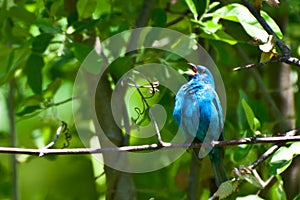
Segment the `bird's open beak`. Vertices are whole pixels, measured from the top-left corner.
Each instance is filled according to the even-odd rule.
[[[194,71],[190,70],[186,71],[183,73],[191,77],[196,75],[196,73]]]
[[[191,77],[191,76],[195,76],[196,74],[196,72],[194,70],[190,69],[189,70],[184,72],[184,74],[185,74]],[[192,63],[188,63],[188,65],[193,66],[191,67],[196,68],[196,65]]]

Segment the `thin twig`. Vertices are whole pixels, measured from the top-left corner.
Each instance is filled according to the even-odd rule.
[[[265,86],[263,81],[260,75],[256,69],[250,69],[250,71],[252,74],[260,89],[267,103],[271,105],[271,111],[273,115],[280,119],[283,119],[282,113],[280,111],[275,102],[271,96],[268,90]],[[251,61],[247,54],[243,51],[239,45],[235,45],[234,47],[239,55],[248,63],[252,62]]]
[[[163,142],[162,139],[158,124],[155,118],[151,109],[149,108],[151,108],[146,99],[142,93],[139,86],[136,83],[131,77],[128,77],[129,80],[133,82],[133,84],[137,90],[142,99],[142,100],[145,104],[149,112],[150,118],[153,123],[158,140],[158,144],[161,146],[165,146],[169,144]],[[149,81],[150,85],[151,84],[152,88],[153,96],[155,91],[153,84]]]
[[[248,167],[249,169],[253,169],[257,167],[257,166],[268,158],[276,152],[282,145],[279,145],[277,144],[275,145],[270,148],[255,161],[250,165]]]
[[[60,102],[54,103],[49,103],[45,105],[46,107],[47,108],[61,105],[69,102],[77,99],[78,98],[80,97],[72,97],[67,99],[66,99]]]
[[[252,64],[250,64],[243,66],[237,67],[232,70],[236,71],[240,71],[239,70],[252,68],[259,67],[265,65],[277,63],[282,62],[284,62],[288,64],[293,64],[297,66],[300,66],[300,60],[298,58],[290,57],[278,57],[280,58],[270,60],[265,62],[261,62]]]
[[[265,62],[253,63],[255,64],[250,64],[243,66],[237,67],[232,70],[237,71],[239,71],[240,70],[252,68],[259,67],[265,65],[277,63],[282,62],[280,59],[276,59],[274,60],[270,60]]]

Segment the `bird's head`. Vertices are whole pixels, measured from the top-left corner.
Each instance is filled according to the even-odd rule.
[[[190,78],[190,80],[194,81],[198,81],[206,84],[210,84],[215,89],[214,78],[212,74],[209,69],[205,67],[200,65],[196,65],[191,63],[187,63],[192,67],[192,70],[190,70],[184,73],[187,74]]]

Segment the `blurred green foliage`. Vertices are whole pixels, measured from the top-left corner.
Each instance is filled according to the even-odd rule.
[[[225,127],[225,139],[234,139],[255,136],[270,136],[277,132],[276,127],[281,120],[273,116],[271,107],[264,98],[261,87],[247,70],[234,73],[233,68],[249,64],[241,55],[240,50],[254,62],[258,61],[261,53],[258,47],[248,43],[253,36],[265,42],[268,35],[255,19],[239,1],[179,0],[156,0],[148,7],[142,1],[100,0],[2,0],[0,12],[0,58],[1,62],[0,73],[0,146],[10,146],[15,142],[18,147],[39,148],[50,142],[55,137],[55,132],[62,119],[68,123],[72,137],[70,148],[84,147],[76,131],[73,121],[71,99],[74,80],[79,67],[93,47],[96,35],[102,41],[120,32],[134,28],[143,17],[147,19],[145,25],[173,29],[194,38],[204,47],[214,60],[222,76],[227,94],[227,109]],[[54,156],[40,157],[17,155],[17,191],[21,199],[104,199],[107,190],[106,177],[102,167],[90,155]],[[209,161],[205,159],[199,163],[197,177],[191,176],[191,152],[187,152],[175,162],[161,170],[140,174],[131,174],[135,187],[136,199],[188,199],[190,181],[195,181],[197,188],[196,195],[198,199],[207,199],[211,194],[212,173]],[[282,1],[280,7],[269,7],[263,3],[263,16],[278,35],[284,42],[288,43],[295,58],[300,56],[299,34],[300,8],[298,1]],[[107,70],[112,88],[125,73],[136,65],[151,63],[165,64],[181,72],[186,69],[185,60],[168,52],[144,49],[116,59]],[[271,199],[285,199],[285,191],[282,187],[281,173],[290,165],[293,158],[299,154],[299,144],[295,143],[290,146],[281,148],[273,157],[259,166],[259,173],[264,180],[275,174],[278,182],[267,190],[265,197]],[[272,145],[262,144],[260,145],[241,145],[226,148],[225,163],[229,175],[233,175],[232,171],[234,167],[247,166]],[[160,91],[148,100],[150,105],[159,104],[164,107],[167,117],[162,133],[164,141],[170,141],[177,130],[172,118],[172,112],[175,94],[163,87],[159,87]],[[11,155],[0,154],[0,199],[10,199],[12,195]],[[233,195],[238,199],[261,199],[255,195],[259,188],[244,181]],[[139,119],[132,126],[149,124],[148,111],[138,112],[131,105],[127,105],[132,119]],[[295,110],[299,110],[300,104],[298,77],[298,70],[294,67],[291,74],[295,103]],[[278,18],[277,10],[288,17],[289,22],[283,34],[277,23]],[[9,112],[15,115],[16,141],[11,141],[9,126]],[[142,139],[131,138],[130,145],[156,143],[156,137]],[[266,87],[273,77],[262,67],[258,71]],[[138,108],[142,109],[140,95],[134,95],[130,101],[135,102]],[[64,141],[62,136],[54,147],[61,148]],[[299,124],[297,111],[295,116],[290,116]],[[13,99],[7,99],[11,90],[13,90]],[[9,110],[8,103],[13,102],[15,106]],[[87,127],[87,132],[93,132],[92,127]],[[143,15],[148,9],[151,16]]]

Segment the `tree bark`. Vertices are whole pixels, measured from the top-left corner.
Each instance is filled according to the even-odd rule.
[[[290,79],[291,71],[291,67],[284,63],[278,63],[280,64],[269,66],[273,69],[270,70],[271,88],[275,91],[272,95],[276,103],[284,118],[280,119],[280,123],[275,131],[278,132],[294,129],[295,125],[295,113],[294,96],[291,78]],[[295,158],[292,163],[289,167],[282,175],[285,191],[286,191],[287,199],[293,199],[300,191],[300,158]],[[277,8],[275,8],[276,12],[274,18],[277,19],[277,22],[283,33],[288,25],[288,1],[281,1],[281,5]]]
[[[108,77],[105,73],[99,81],[95,97],[95,107],[97,115],[98,120],[101,125],[101,127],[109,140],[117,146],[123,146],[123,136],[122,132],[116,124],[112,115],[111,106],[111,97],[112,91]],[[105,165],[106,156],[103,154],[104,160],[104,169],[106,177],[106,187],[107,185],[106,198],[108,200],[116,200],[121,199],[128,200],[132,200],[136,199],[135,194],[135,188],[130,174],[122,172]],[[84,40],[81,33],[77,33],[73,35],[75,41],[89,46],[94,47],[96,42],[96,33],[94,29],[88,30],[89,38],[86,40]],[[75,19],[78,15],[76,7],[77,0],[65,0],[64,2],[66,13],[67,11],[68,19],[77,20]],[[87,71],[85,75],[87,79],[96,77],[90,76]],[[91,89],[95,86],[90,86]],[[94,96],[91,93],[90,96]],[[87,85],[89,82],[87,80]],[[99,130],[95,130],[98,132]],[[99,142],[101,143],[101,139]]]

